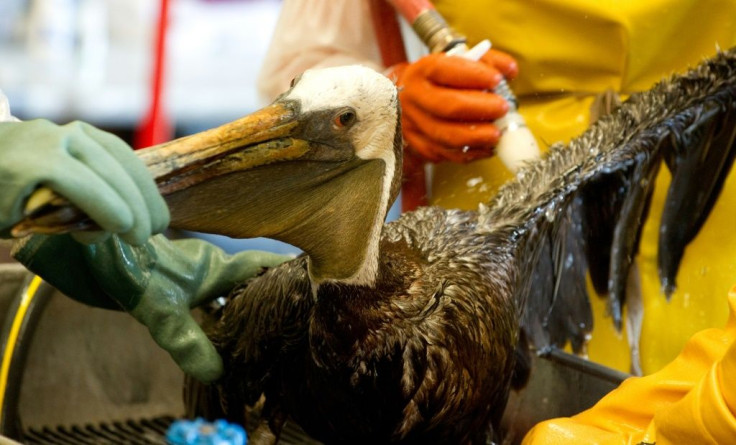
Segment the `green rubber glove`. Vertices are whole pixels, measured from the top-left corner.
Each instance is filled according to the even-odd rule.
[[[141,245],[153,234],[163,231],[169,224],[169,211],[145,165],[120,138],[82,122],[75,122],[61,126],[41,119],[32,121],[0,123],[0,237],[8,237],[10,227],[22,219],[25,202],[35,189],[43,185],[63,196],[89,215],[103,229],[103,233],[77,233],[74,238],[84,242],[98,242],[115,232],[130,244]]]
[[[222,374],[222,361],[212,344],[190,314],[190,309],[212,299],[226,294],[237,284],[256,275],[262,267],[273,267],[292,257],[257,251],[243,252],[230,256],[206,241],[191,239],[172,241],[160,235],[151,238],[141,246],[131,246],[115,235],[100,244],[86,245],[75,242],[69,235],[49,236],[39,235],[25,238],[14,247],[14,257],[70,297],[91,305],[108,308],[121,307],[147,327],[155,341],[170,354],[183,371],[204,382],[211,382]]]

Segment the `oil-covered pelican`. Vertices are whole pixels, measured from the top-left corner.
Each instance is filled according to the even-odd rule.
[[[314,437],[329,443],[485,443],[491,425],[498,420],[516,372],[520,327],[525,327],[536,347],[570,341],[579,349],[590,326],[582,279],[587,263],[596,286],[609,292],[614,319],[618,321],[622,292],[657,170],[664,159],[674,176],[664,214],[660,261],[664,282],[671,284],[682,252],[707,215],[733,160],[736,125],[736,53],[730,50],[688,74],[662,83],[649,92],[632,97],[614,116],[604,119],[566,147],[553,147],[546,159],[525,169],[487,205],[472,213],[424,208],[380,229],[388,206],[398,187],[400,148],[396,94],[392,86],[368,70],[356,68],[306,72],[266,113],[269,117],[256,133],[231,144],[226,152],[158,177],[161,190],[168,195],[175,226],[240,236],[269,235],[301,246],[307,255],[272,270],[234,290],[209,331],[225,361],[226,376],[208,389],[194,384],[188,388],[193,412],[244,422],[245,407],[265,396],[264,421],[255,439],[275,440],[285,419],[293,419]],[[244,224],[243,214],[256,215]]]
[[[591,325],[583,281],[587,263],[596,285],[608,292],[615,321],[619,323],[623,291],[658,169],[664,159],[674,176],[663,216],[660,255],[662,282],[672,284],[682,252],[707,216],[733,160],[736,129],[736,52],[722,54],[688,74],[660,83],[652,91],[632,97],[616,114],[603,120],[565,147],[554,147],[543,161],[528,168],[477,213],[423,208],[383,227],[376,273],[369,282],[350,284],[337,279],[325,281],[314,291],[306,256],[274,269],[233,291],[210,332],[225,360],[226,376],[207,392],[195,385],[188,388],[193,412],[244,422],[245,408],[266,395],[262,413],[273,435],[262,424],[255,440],[275,440],[285,419],[294,420],[311,435],[327,443],[484,443],[503,409],[515,373],[520,324],[526,328],[537,347],[571,341],[579,350]]]

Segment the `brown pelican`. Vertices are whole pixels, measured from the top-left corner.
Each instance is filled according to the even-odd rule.
[[[188,169],[158,180],[171,205],[175,225],[233,235],[268,235],[302,246],[307,254],[234,289],[224,307],[215,313],[209,331],[225,362],[226,376],[208,388],[190,381],[187,400],[194,413],[245,422],[245,408],[266,396],[256,440],[275,441],[285,420],[292,419],[314,437],[329,443],[484,443],[502,411],[512,383],[523,381],[521,326],[538,348],[570,341],[579,350],[590,327],[583,277],[588,266],[596,287],[608,293],[614,320],[619,323],[623,291],[656,173],[663,159],[673,175],[661,229],[660,262],[663,283],[670,288],[683,250],[707,216],[733,160],[736,129],[736,52],[729,50],[686,74],[660,83],[651,91],[633,96],[619,110],[564,147],[555,145],[543,160],[526,168],[490,202],[474,212],[422,208],[380,228],[389,202],[397,191],[400,150],[396,94],[367,72],[353,67],[346,78],[339,71],[307,72],[269,110],[287,110],[288,119],[270,120],[259,137],[231,145],[232,153],[198,170]],[[319,77],[340,84],[314,96]],[[281,147],[293,151],[269,164],[262,161]],[[288,139],[265,143],[271,137],[284,138],[287,132],[307,144]],[[212,199],[227,194],[227,201]]]
[[[514,376],[518,371],[516,349],[520,323],[525,327],[537,347],[571,341],[578,350],[591,326],[583,282],[587,262],[596,285],[608,292],[615,321],[620,322],[620,301],[659,166],[664,159],[674,176],[663,217],[660,260],[663,282],[670,287],[685,245],[692,239],[711,207],[733,159],[736,128],[736,53],[729,51],[686,75],[662,83],[649,92],[632,97],[615,115],[606,118],[565,147],[554,147],[543,161],[527,168],[489,204],[472,213],[425,207],[383,227],[376,280],[373,285],[348,285],[337,280],[321,284],[313,296],[305,257],[269,271],[235,290],[209,330],[226,363],[226,376],[208,391],[194,384],[189,387],[189,401],[196,413],[244,422],[245,408],[266,395],[262,414],[274,436],[263,434],[263,423],[255,438],[276,439],[285,419],[292,419],[314,437],[328,443],[486,443],[490,426],[498,421]]]

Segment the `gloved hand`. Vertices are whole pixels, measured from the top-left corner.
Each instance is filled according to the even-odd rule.
[[[130,244],[143,244],[151,234],[164,230],[169,222],[169,210],[146,167],[120,138],[82,122],[75,122],[62,126],[41,119],[32,121],[0,123],[0,231],[0,237],[9,237],[9,228],[22,219],[26,200],[38,186],[46,186],[66,198],[90,216],[106,232],[117,233]],[[106,233],[80,233],[74,237],[82,242],[96,242],[106,238]]]
[[[726,352],[723,358],[717,366],[716,370],[714,371],[718,379],[718,384],[721,389],[722,395],[724,402],[732,414],[735,419],[736,417],[736,385],[733,384],[733,376],[736,376],[736,341],[734,341]]]
[[[213,245],[198,239],[171,241],[161,235],[152,237],[143,246],[131,246],[115,235],[100,244],[84,245],[76,242],[68,235],[47,236],[37,235],[22,239],[14,248],[13,257],[68,296],[96,307],[124,309],[148,328],[155,341],[170,354],[183,371],[204,382],[210,382],[218,378],[222,372],[222,361],[211,343],[190,314],[190,309],[209,300],[225,294],[238,283],[256,275],[260,268],[276,266],[290,257],[259,251],[241,252],[230,257]]]
[[[492,122],[501,117],[508,111],[508,104],[504,99],[491,91],[504,76],[509,79],[515,77],[518,72],[517,64],[511,56],[496,50],[490,50],[478,61],[442,54],[430,54],[410,64],[403,63],[393,67],[388,74],[396,83],[399,88],[399,96],[402,107],[402,125],[405,139],[410,149],[428,161],[433,162],[449,161],[454,162],[467,162],[490,156],[500,137],[500,132]]]

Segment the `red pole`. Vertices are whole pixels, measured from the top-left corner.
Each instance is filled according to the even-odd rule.
[[[153,71],[150,104],[146,115],[136,131],[134,144],[136,149],[155,145],[170,140],[173,136],[173,128],[167,115],[163,102],[164,83],[166,52],[166,39],[167,35],[169,0],[161,0],[159,14],[155,36],[153,56]]]

